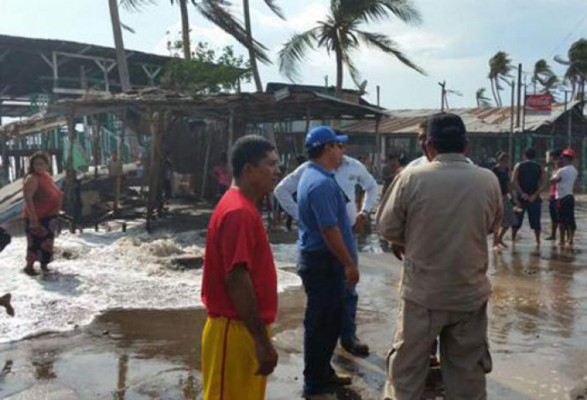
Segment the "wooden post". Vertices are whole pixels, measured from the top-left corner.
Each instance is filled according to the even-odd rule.
[[[151,142],[151,156],[149,176],[149,191],[147,211],[147,229],[150,233],[151,227],[151,220],[153,212],[159,196],[159,190],[160,172],[162,156],[162,145],[163,131],[165,123],[165,116],[163,110],[155,113],[149,111],[152,141]]]
[[[379,133],[380,127],[380,115],[376,116],[375,124],[375,128],[376,148],[376,155],[375,159],[376,167],[376,171],[380,171],[381,166],[382,154],[383,151],[382,146],[380,132]]]
[[[203,199],[205,195],[208,177],[209,166],[210,160],[210,155],[212,146],[213,138],[212,132],[208,133],[205,131],[209,130],[205,128],[204,134],[207,139],[207,144],[204,163],[203,169],[203,173],[201,189],[201,198]]]
[[[228,130],[228,143],[227,154],[229,154],[231,148],[234,141],[234,109],[230,107],[229,114],[229,120],[228,125],[229,123]]]
[[[98,167],[99,163],[100,145],[100,130],[98,122],[95,116],[90,116],[90,123],[92,130],[93,149],[94,167],[94,178],[98,178]]]
[[[76,138],[75,125],[75,121],[74,117],[75,113],[73,108],[70,113],[67,117],[67,124],[69,136],[69,140],[70,144],[68,151],[68,155],[66,163],[66,171],[73,170],[73,150]]]

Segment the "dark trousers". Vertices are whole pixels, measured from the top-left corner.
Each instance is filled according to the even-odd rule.
[[[358,305],[358,295],[356,291],[356,287],[352,287],[346,286],[345,289],[344,310],[341,330],[340,339],[341,343],[349,343],[356,339],[356,317]]]
[[[304,323],[304,394],[309,395],[326,393],[334,391],[328,382],[334,373],[330,362],[340,334],[343,316],[346,284],[343,265],[329,252],[301,252],[299,262],[298,271],[303,283],[307,296],[307,302]]]
[[[576,230],[575,209],[575,201],[573,195],[568,195],[558,200],[558,206],[560,222],[561,226],[567,229],[574,231]]]

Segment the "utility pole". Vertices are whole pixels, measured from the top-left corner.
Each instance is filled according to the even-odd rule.
[[[379,108],[380,104],[380,86],[378,85],[376,86],[377,98],[377,105]]]
[[[522,89],[521,91],[522,79],[522,65],[520,62],[518,65],[518,70],[517,101],[517,108],[516,123],[516,127],[520,128],[521,107],[521,95]]]
[[[446,91],[445,86],[446,88],[446,81],[442,81],[444,82],[438,82],[438,83],[441,88],[441,105],[440,112],[444,112],[445,105]]]
[[[569,107],[568,91],[565,91],[565,110],[568,114],[567,132],[568,138],[568,143],[567,147],[570,148],[572,147],[572,107]]]

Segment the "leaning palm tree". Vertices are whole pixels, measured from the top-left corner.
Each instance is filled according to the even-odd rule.
[[[117,0],[109,0],[109,8],[114,39],[119,73],[120,84],[124,93],[131,89],[130,80],[127,61],[126,58],[122,33],[122,24],[120,20]]]
[[[489,77],[491,84],[492,92],[497,106],[501,107],[502,105],[501,97],[500,92],[503,88],[500,83],[500,79],[506,78],[511,76],[510,72],[512,69],[511,60],[508,54],[502,51],[498,51],[489,61],[490,70]]]
[[[531,79],[534,85],[534,92],[537,93],[537,84],[540,84],[542,87],[541,92],[548,93],[559,83],[559,80],[546,60],[541,59],[535,63],[532,79]]]
[[[565,79],[571,83],[572,89],[572,99],[576,96],[578,89],[582,87],[585,81],[585,76],[587,76],[587,39],[581,38],[572,44],[568,52],[568,68],[565,75]]]
[[[342,94],[344,67],[346,66],[354,82],[358,87],[361,79],[356,65],[353,60],[352,55],[362,44],[379,50],[385,53],[395,56],[400,62],[422,74],[426,73],[400,51],[397,44],[385,34],[368,32],[361,29],[361,25],[388,19],[391,13],[406,23],[418,25],[421,21],[421,15],[410,0],[331,0],[329,13],[325,20],[317,21],[317,26],[305,32],[293,35],[284,45],[279,54],[279,69],[287,78],[293,81],[299,77],[299,63],[305,59],[307,51],[319,48],[325,48],[328,53],[334,53],[336,62],[336,90],[338,95]]]
[[[487,97],[485,88],[479,88],[476,92],[476,97],[477,107],[482,108],[491,107],[491,102],[490,98]]]
[[[258,41],[254,39],[252,32],[252,25],[250,15],[250,9],[249,0],[243,0],[243,9],[244,25],[230,12],[229,7],[232,3],[228,0],[201,0],[194,4],[199,12],[205,17],[234,38],[247,48],[249,55],[249,61],[257,92],[263,92],[263,87],[257,63],[259,61],[265,64],[271,64],[271,60],[267,54],[267,48]],[[275,0],[263,0],[273,13],[282,19],[286,19],[281,9],[275,2]]]

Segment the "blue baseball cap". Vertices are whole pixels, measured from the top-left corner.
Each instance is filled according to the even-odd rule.
[[[314,148],[325,144],[332,143],[348,143],[348,135],[337,135],[337,133],[332,127],[328,126],[320,126],[314,128],[310,130],[306,136],[305,143],[305,147],[308,149]]]

